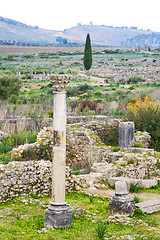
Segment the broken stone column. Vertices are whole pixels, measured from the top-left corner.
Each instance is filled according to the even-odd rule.
[[[134,213],[134,209],[135,207],[134,202],[128,194],[127,185],[126,181],[117,181],[115,184],[115,194],[112,199],[109,203],[109,214],[114,215],[132,215]]]
[[[45,213],[45,227],[56,227],[60,228],[70,226],[72,221],[72,212],[69,208],[68,204],[65,201],[65,180],[66,158],[66,86],[70,79],[64,75],[63,76],[51,75],[50,78],[52,81],[54,89],[55,89],[53,93],[54,95],[53,123],[54,136],[53,137],[53,153],[52,176],[52,200],[48,208]]]
[[[134,122],[121,122],[119,125],[119,147],[123,148],[128,147],[130,147],[134,145],[135,143],[135,137]]]

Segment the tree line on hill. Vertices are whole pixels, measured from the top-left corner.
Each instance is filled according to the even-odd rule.
[[[145,34],[141,34],[136,36],[132,38],[127,39],[125,42],[122,42],[122,45],[129,47],[135,46],[136,45],[140,45],[142,43],[147,44],[154,47],[160,47],[160,33],[152,33],[147,35]]]
[[[68,44],[67,39],[64,38],[60,41],[56,41],[55,43],[41,42],[24,42],[20,41],[8,40],[0,40],[0,45],[5,45],[10,46],[8,45],[19,46],[35,46],[50,47],[56,46],[58,47],[62,46],[71,47],[79,47],[84,46],[84,44],[76,43],[75,42],[69,43]]]

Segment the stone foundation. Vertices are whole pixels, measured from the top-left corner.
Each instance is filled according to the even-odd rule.
[[[47,210],[45,212],[44,226],[48,228],[54,227],[59,228],[67,227],[71,226],[72,220],[72,212],[67,205],[53,205],[51,204]]]
[[[113,201],[109,202],[109,214],[114,215],[118,214],[123,215],[133,215],[134,211],[134,202],[130,197],[129,195],[115,195],[112,200]]]
[[[39,160],[41,161],[33,161],[21,162],[13,161],[6,165],[0,164],[0,203],[5,202],[21,195],[25,196],[32,195],[36,195],[40,197],[47,196],[51,195],[51,187],[52,183],[51,170],[51,162],[49,161]],[[72,177],[71,171],[69,167],[66,167],[66,181],[65,183],[66,187],[66,191],[70,191],[75,188],[75,184],[76,180]]]

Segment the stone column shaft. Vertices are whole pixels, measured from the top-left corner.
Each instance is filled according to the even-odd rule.
[[[55,90],[53,96],[54,100],[53,117],[53,153],[52,176],[52,200],[48,208],[45,213],[45,217],[44,222],[45,227],[56,227],[61,228],[71,226],[72,220],[72,212],[69,208],[67,203],[65,201],[65,183],[66,161],[66,90],[66,86],[69,79],[65,76],[61,76],[51,75],[51,79]]]
[[[65,92],[54,92],[54,107],[53,111],[54,115],[53,116],[54,140],[53,155],[52,176],[52,202],[56,204],[56,203],[63,204],[65,203],[65,179],[66,159],[66,96]]]

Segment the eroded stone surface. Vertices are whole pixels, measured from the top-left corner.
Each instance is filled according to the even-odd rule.
[[[134,184],[138,183],[138,187],[139,186],[143,188],[149,188],[153,186],[157,185],[157,180],[155,179],[136,179],[124,177],[111,177],[113,178],[109,178],[108,181],[111,186],[113,186],[119,181],[126,181],[128,190],[129,188],[131,183],[135,183]]]
[[[135,141],[134,125],[134,122],[121,122],[119,125],[119,146],[123,148],[124,147],[129,147],[134,145]]]
[[[115,194],[112,199],[109,203],[109,214],[113,215],[117,214],[124,215],[133,215],[134,213],[135,205],[134,207],[134,202],[129,195],[117,195]]]
[[[115,184],[115,194],[118,195],[124,195],[128,194],[128,190],[126,181],[117,181]]]
[[[148,213],[152,213],[160,210],[160,200],[151,200],[149,201],[141,202],[134,205],[138,208],[139,208],[144,212]]]
[[[51,171],[51,167],[52,165],[50,161],[46,161],[43,160],[39,161],[35,161],[19,162],[13,161],[6,165],[0,164],[0,202],[4,202],[19,196],[23,191],[23,195],[35,194],[38,196],[44,196],[51,195],[51,188],[52,182]],[[70,168],[67,165],[66,170],[66,190],[69,191],[73,188],[75,188],[76,183],[76,179],[72,176]]]

